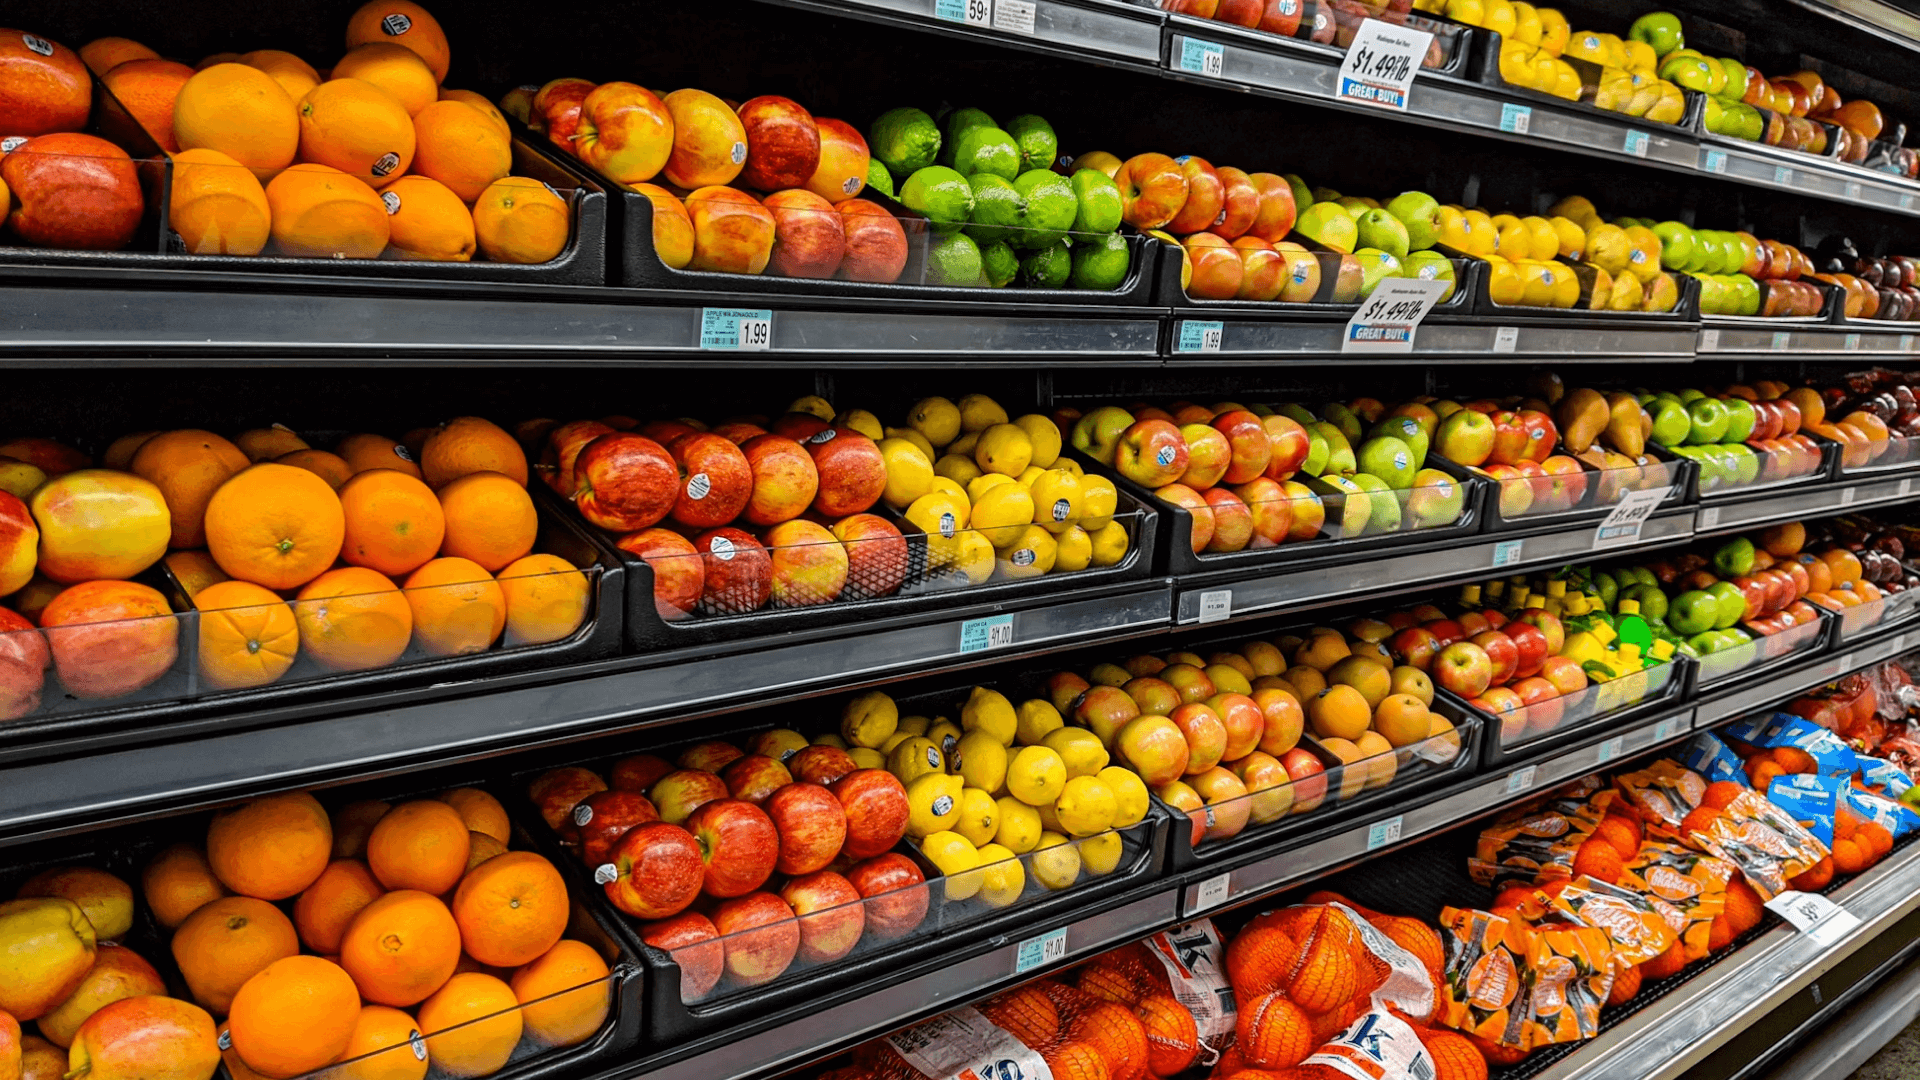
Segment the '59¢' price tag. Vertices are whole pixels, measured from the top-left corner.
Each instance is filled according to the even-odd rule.
[[[1432,45],[1432,33],[1368,18],[1362,21],[1344,59],[1336,84],[1336,97],[1403,111],[1407,109],[1411,85]]]
[[[1352,316],[1342,337],[1342,351],[1353,353],[1406,353],[1412,351],[1415,332],[1419,324],[1447,289],[1449,282],[1414,278],[1388,278],[1381,281],[1373,293]]]

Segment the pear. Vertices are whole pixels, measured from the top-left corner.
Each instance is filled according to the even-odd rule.
[[[1605,440],[1614,450],[1631,459],[1637,459],[1643,454],[1645,443],[1651,427],[1650,418],[1644,408],[1633,395],[1619,392],[1607,394],[1605,399],[1608,412],[1605,428]]]
[[[1587,450],[1607,427],[1610,420],[1609,406],[1602,394],[1590,388],[1580,387],[1568,390],[1555,407],[1553,415],[1567,451],[1575,454]]]

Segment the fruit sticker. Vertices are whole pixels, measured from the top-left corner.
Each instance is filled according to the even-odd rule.
[[[401,209],[402,203],[400,196],[396,193],[391,191],[381,192],[380,198],[389,216],[397,213]]]
[[[722,536],[712,536],[709,541],[709,549],[712,555],[722,561],[730,561],[736,556],[736,547],[729,538]]]
[[[53,56],[55,50],[53,44],[45,39],[30,34],[22,33],[22,41],[27,49],[42,56],[49,57]]]
[[[380,24],[383,32],[390,36],[401,36],[407,33],[412,27],[411,19],[405,13],[393,13],[383,17]]]
[[[688,497],[695,500],[703,500],[710,493],[712,486],[709,477],[704,473],[696,473],[689,477],[686,487]]]

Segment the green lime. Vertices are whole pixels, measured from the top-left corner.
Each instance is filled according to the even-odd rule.
[[[1072,248],[1070,284],[1075,288],[1102,291],[1111,291],[1119,287],[1126,276],[1129,265],[1128,246],[1126,240],[1113,232],[1093,238],[1084,237]]]
[[[962,233],[933,236],[927,252],[926,277],[928,284],[967,287],[978,287],[982,282],[982,254],[975,242]]]
[[[1122,202],[1120,192],[1111,178],[1097,169],[1083,168],[1073,173],[1069,183],[1078,205],[1072,228],[1075,233],[1110,233],[1117,229],[1122,219]]]
[[[1012,137],[1000,129],[991,127],[970,127],[961,132],[955,144],[953,168],[962,175],[969,176],[979,173],[989,173],[1011,181],[1019,174],[1020,155]]]
[[[1072,258],[1069,247],[1063,239],[1058,239],[1048,245],[1030,253],[1021,259],[1019,279],[1022,285],[1031,288],[1057,289],[1065,286],[1072,272]]]
[[[1008,180],[992,173],[975,173],[967,178],[974,200],[970,223],[963,230],[983,245],[1009,240],[1025,227],[1027,215],[1027,203]]]
[[[952,165],[960,135],[968,129],[975,127],[988,127],[995,128],[999,126],[990,115],[976,108],[961,108],[952,111],[942,118],[941,125],[942,140],[940,151],[939,164]]]
[[[1014,180],[1014,188],[1026,200],[1028,212],[1027,229],[1012,241],[1018,246],[1029,248],[1044,248],[1065,238],[1075,221],[1078,211],[1078,202],[1071,184],[1065,177],[1046,169],[1034,169],[1022,174]]]
[[[1047,121],[1037,115],[1025,114],[1010,119],[1005,129],[1012,137],[1018,146],[1020,154],[1020,171],[1051,167],[1058,154],[1058,142],[1055,132]]]
[[[981,248],[982,271],[987,284],[995,288],[1004,287],[1013,280],[1019,270],[1019,258],[1007,242],[1002,241],[989,244]]]
[[[942,144],[941,133],[930,115],[917,108],[903,107],[887,111],[874,121],[868,134],[871,152],[894,176],[905,176],[934,163]]]
[[[895,197],[895,190],[892,175],[881,161],[876,157],[870,157],[868,173],[866,181],[867,187],[878,191],[890,197]]]
[[[908,208],[927,216],[936,231],[946,233],[955,232],[970,219],[974,204],[972,190],[966,178],[950,168],[942,166],[927,166],[912,173],[901,187],[899,200]]]

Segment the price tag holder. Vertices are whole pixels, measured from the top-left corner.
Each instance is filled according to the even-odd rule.
[[[1533,786],[1537,772],[1537,766],[1529,765],[1508,774],[1505,787],[1506,794],[1513,795],[1529,790]]]
[[[769,310],[702,308],[699,344],[701,348],[711,350],[764,351],[770,348],[773,313]]]
[[[965,654],[1010,646],[1014,639],[1012,614],[964,621],[961,625],[959,652]]]
[[[1785,351],[1789,348],[1792,338],[1790,331],[1777,330],[1772,333],[1771,340],[1771,351]]]
[[[1495,330],[1492,348],[1493,353],[1512,353],[1516,351],[1519,328],[1512,326],[1498,326]]]
[[[1910,495],[1912,487],[1912,480],[1910,478],[1899,481],[1897,492],[1899,497],[1904,498]]]
[[[985,28],[992,25],[993,0],[935,0],[934,11],[935,18],[974,27]]]
[[[1623,750],[1624,740],[1623,736],[1614,736],[1596,745],[1596,764],[1602,765],[1619,757]]]
[[[1596,527],[1591,546],[1595,550],[1632,544],[1639,541],[1643,527],[1669,492],[1666,487],[1628,492]]]
[[[1220,351],[1223,337],[1223,323],[1215,321],[1180,320],[1175,350],[1184,353],[1191,352],[1214,353]]]
[[[1028,35],[1033,35],[1035,26],[1036,4],[1030,0],[995,0],[992,13],[993,29]]]
[[[1716,328],[1706,328],[1701,331],[1700,346],[1701,351],[1717,351],[1720,343],[1720,330]]]
[[[1407,110],[1411,86],[1432,43],[1433,35],[1428,32],[1367,18],[1363,19],[1348,50],[1336,80],[1336,97],[1401,111]]]
[[[1916,339],[1916,335],[1910,334],[1901,334],[1899,341],[1899,351],[1904,352],[1910,352],[1914,351],[1914,344]]]
[[[1524,543],[1524,539],[1515,539],[1495,543],[1492,553],[1491,566],[1495,569],[1515,564],[1521,561]]]
[[[1704,170],[1711,173],[1725,174],[1727,170],[1728,155],[1723,151],[1714,149],[1706,149],[1704,159]]]
[[[1903,193],[1898,197],[1897,204],[1899,209],[1904,211],[1912,209],[1914,202],[1914,196],[1909,193]]]
[[[1778,185],[1790,185],[1793,181],[1793,169],[1783,165],[1775,165],[1773,173],[1773,182]]]
[[[1232,591],[1228,589],[1208,591],[1200,594],[1199,603],[1198,621],[1203,624],[1221,621],[1231,617]]]
[[[1516,134],[1528,134],[1530,127],[1531,107],[1512,103],[1503,103],[1499,130]]]
[[[1217,907],[1226,901],[1229,894],[1231,872],[1224,872],[1198,883],[1194,888],[1185,913],[1190,916]]]
[[[1371,824],[1368,828],[1366,840],[1366,850],[1370,852],[1399,841],[1402,835],[1403,815],[1396,816]]]
[[[1862,339],[1862,334],[1858,332],[1848,332],[1843,339],[1843,349],[1850,351],[1857,351],[1860,347]]]
[[[1650,137],[1646,132],[1630,129],[1625,134],[1623,140],[1623,151],[1630,155],[1642,158],[1647,156],[1650,145]]]
[[[1839,666],[1841,673],[1849,673],[1853,671],[1855,667],[1855,657],[1853,652],[1844,653],[1840,658]]]
[[[1216,78],[1222,75],[1224,56],[1224,49],[1221,45],[1190,38],[1183,38],[1179,62],[1179,70]]]
[[[1388,278],[1382,280],[1374,292],[1351,317],[1342,338],[1342,352],[1373,354],[1408,353],[1412,351],[1418,325],[1446,290],[1450,283],[1417,278]]]
[[[1773,911],[1820,946],[1832,944],[1860,925],[1859,918],[1820,894],[1790,891],[1779,894],[1765,903],[1765,907]]]
[[[1720,517],[1721,507],[1704,507],[1699,511],[1695,528],[1702,529],[1708,529],[1717,526]]]
[[[1017,947],[1015,967],[1015,974],[1023,974],[1036,968],[1065,959],[1067,952],[1067,929],[1064,927],[1021,941]]]

